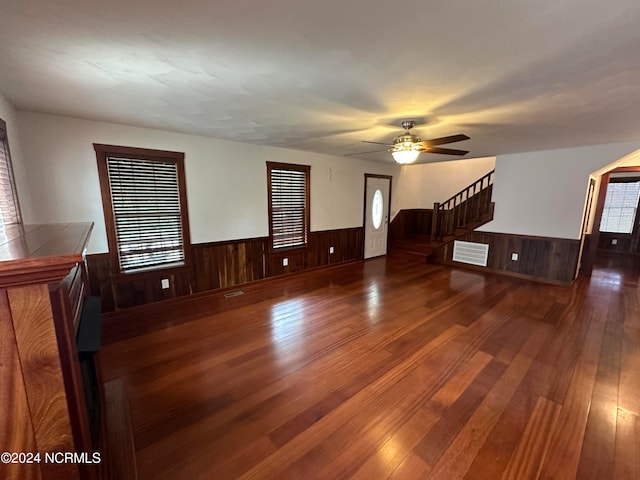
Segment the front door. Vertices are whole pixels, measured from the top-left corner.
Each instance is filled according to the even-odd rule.
[[[365,213],[365,234],[364,259],[369,258],[386,255],[387,251],[387,239],[389,215],[390,195],[390,177],[386,177],[366,176]]]

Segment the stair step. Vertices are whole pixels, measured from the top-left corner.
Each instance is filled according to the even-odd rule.
[[[433,244],[432,239],[430,235],[411,235],[413,236],[393,241],[393,247],[405,250],[428,253],[433,250]]]
[[[427,263],[427,259],[428,255],[423,253],[418,252],[414,252],[392,248],[387,254],[396,258],[401,258],[407,260],[423,263]]]
[[[433,248],[431,245],[426,245],[404,244],[394,244],[393,247],[395,249],[412,252],[427,255],[433,252]]]

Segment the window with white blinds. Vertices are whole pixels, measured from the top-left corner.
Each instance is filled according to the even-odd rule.
[[[631,182],[609,183],[606,196],[600,227],[601,232],[632,234],[634,226],[640,194],[640,181]]]
[[[270,234],[272,250],[307,246],[309,227],[309,180],[310,166],[279,164],[267,162],[269,187]]]
[[[5,122],[0,119],[0,229],[5,225],[20,223],[20,216],[12,170],[11,161]]]
[[[110,249],[114,248],[117,252],[118,264],[121,272],[131,272],[145,269],[178,266],[185,264],[186,239],[184,219],[186,215],[184,197],[181,191],[182,174],[181,159],[162,159],[116,153],[104,152],[102,160],[104,164],[101,169],[108,185],[108,203],[105,207],[105,217],[110,237]],[[96,146],[100,168],[101,156]]]

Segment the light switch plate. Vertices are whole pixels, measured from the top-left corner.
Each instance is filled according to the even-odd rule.
[[[170,285],[169,281],[170,280],[165,278],[161,280],[161,288],[164,289],[168,289]]]
[[[333,254],[334,252],[334,248],[335,247],[331,246],[329,248],[329,254]]]
[[[283,258],[282,261],[282,266],[288,266],[288,258]]]
[[[512,253],[511,258],[512,261],[518,261],[519,256],[518,253],[514,253],[516,252]]]

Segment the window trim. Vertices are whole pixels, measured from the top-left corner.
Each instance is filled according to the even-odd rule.
[[[7,167],[9,178],[9,183],[14,203],[14,207],[16,212],[16,223],[6,224],[7,225],[21,225],[23,222],[19,199],[15,179],[12,162],[12,158],[10,150],[8,134],[6,123],[1,117],[0,120],[0,140],[4,147],[6,155]],[[0,223],[1,228],[3,224]]]
[[[599,225],[598,227],[598,231],[609,235],[617,235],[621,237],[630,237],[634,235],[640,223],[640,198],[635,208],[635,213],[631,228],[631,232],[626,233],[622,232],[613,232],[605,230],[602,230],[602,223],[605,217],[606,205],[606,198],[612,184],[629,183],[636,183],[640,182],[640,176],[631,176],[627,177],[613,177],[609,179],[608,184],[607,192],[603,201],[603,207]]]
[[[93,143],[96,154],[101,194],[109,252],[111,273],[125,275],[140,275],[155,271],[183,269],[191,266],[191,245],[186,187],[186,178],[184,166],[184,153],[178,152],[141,148],[100,144]],[[148,160],[176,164],[178,189],[180,202],[181,225],[184,255],[184,262],[180,265],[160,265],[129,271],[122,271],[120,265],[111,194],[107,163],[108,155],[124,155],[133,157],[137,159]]]
[[[310,212],[311,208],[310,195],[310,176],[311,166],[307,165],[294,164],[278,162],[274,162],[266,161],[267,171],[268,205],[269,240],[268,245],[268,253],[277,253],[289,251],[306,249],[309,247],[310,229]],[[273,248],[273,218],[272,195],[272,189],[271,172],[278,169],[300,171],[305,173],[305,200],[306,204],[305,213],[305,244],[291,247]]]

